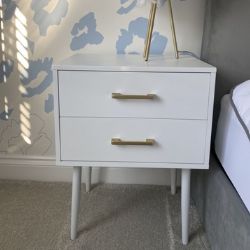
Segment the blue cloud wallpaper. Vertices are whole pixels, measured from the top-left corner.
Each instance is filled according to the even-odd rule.
[[[97,26],[95,16],[93,12],[91,12],[79,19],[79,22],[75,23],[71,31],[72,38],[70,46],[71,50],[78,50],[84,48],[86,45],[91,44],[95,45],[100,44],[103,40],[104,39],[103,35],[96,30]]]
[[[137,4],[137,0],[120,0],[121,7],[117,10],[117,13],[121,15],[129,13],[129,12],[135,8]]]
[[[48,28],[53,25],[59,25],[64,17],[66,16],[68,9],[69,5],[67,0],[63,0],[57,1],[57,5],[51,10],[49,12],[44,9],[51,1],[49,0],[42,0],[36,1],[38,0],[32,0],[31,7],[31,8],[34,12],[34,17],[33,19],[35,23],[39,26],[40,35],[45,36],[46,36]]]
[[[10,59],[5,59],[5,60],[0,62],[0,83],[2,83],[7,80],[8,76],[9,77],[13,70],[14,66],[14,61]]]
[[[53,112],[54,108],[54,96],[52,94],[48,94],[48,98],[45,100],[44,109],[46,113],[48,113]]]
[[[19,1],[7,0],[2,0],[3,8],[3,19],[6,20],[10,20],[14,14],[17,6],[17,2]]]
[[[8,120],[11,115],[11,114],[13,111],[13,109],[9,109],[11,110],[8,110],[8,112],[4,111],[0,113],[0,120],[6,120],[4,121]]]
[[[21,81],[26,89],[25,93],[22,94],[23,97],[33,97],[33,96],[42,94],[52,83],[53,79],[52,67],[53,59],[47,57],[43,59],[33,60],[29,60],[29,67],[27,71],[28,74],[27,77],[22,77]],[[46,73],[45,74],[45,78],[40,81],[36,79],[39,73],[41,73],[42,72]],[[30,83],[35,80],[37,81],[34,82],[34,86]]]
[[[91,0],[76,0],[72,1],[66,0],[0,0],[2,12],[0,17],[3,21],[1,25],[0,36],[1,41],[0,54],[0,154],[44,155],[51,156],[55,154],[54,143],[54,116],[53,73],[52,68],[53,64],[76,53],[119,54],[142,54],[147,28],[148,17],[150,8],[149,4],[138,8],[138,0],[111,0],[107,1]],[[174,10],[178,17],[177,26],[178,37],[181,42],[185,40],[191,49],[199,51],[201,44],[203,16],[199,13],[204,7],[204,0],[190,0],[185,2],[173,0]],[[168,24],[167,5],[157,11],[157,16],[151,46],[151,54],[169,54],[174,53],[170,36],[170,28]],[[187,27],[187,19],[191,24]]]
[[[134,37],[136,36],[144,40],[146,36],[147,30],[147,25],[148,21],[146,18],[140,17],[139,17],[129,23],[128,29],[122,29],[120,30],[121,34],[118,38],[117,42],[116,43],[116,48],[117,54],[126,54],[126,48],[133,43]],[[154,32],[152,36],[152,40],[151,45],[150,52],[154,54],[163,54],[165,49],[167,45],[167,38],[159,34],[159,32]],[[134,52],[130,52],[130,54],[137,54],[140,52],[136,51],[132,51]]]

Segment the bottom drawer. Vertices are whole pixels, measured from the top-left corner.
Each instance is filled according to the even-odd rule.
[[[174,163],[194,163],[199,164],[204,162],[205,143],[206,133],[206,121],[200,120],[178,120],[156,119],[115,118],[60,118],[61,161],[79,161],[112,162],[148,162],[157,163],[161,162]],[[152,139],[147,141],[149,145],[112,145],[110,141],[115,138],[114,143],[123,144],[129,143],[130,144],[141,142],[143,144],[148,139]],[[121,138],[121,141],[116,140]]]

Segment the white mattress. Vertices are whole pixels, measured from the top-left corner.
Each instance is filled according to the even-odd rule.
[[[232,105],[230,95],[226,95],[222,98],[221,105],[221,110],[217,127],[217,131],[215,143],[215,150],[218,157],[221,163],[227,174],[240,196],[247,208],[250,213],[250,141],[245,129],[243,127],[236,114]]]

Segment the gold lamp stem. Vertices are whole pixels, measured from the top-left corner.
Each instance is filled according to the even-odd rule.
[[[155,16],[157,7],[157,3],[156,2],[152,2],[151,4],[151,8],[149,18],[147,34],[145,43],[144,52],[144,57],[145,61],[148,61],[149,54],[151,42],[153,29],[154,25]]]
[[[150,49],[151,42],[152,38],[152,34],[154,26],[154,22],[156,13],[157,5],[157,1],[153,1],[151,4],[150,14],[149,17],[147,33],[145,43],[144,52],[143,56],[146,62],[147,61],[148,61]],[[176,59],[179,59],[179,53],[177,43],[175,27],[171,0],[166,0],[168,1],[169,9],[169,13],[170,23],[173,41],[174,48],[175,54]]]
[[[177,59],[179,59],[179,53],[177,43],[175,28],[174,20],[173,16],[172,5],[171,0],[168,0],[169,8],[169,15],[171,27],[173,42],[175,53],[176,60]]]

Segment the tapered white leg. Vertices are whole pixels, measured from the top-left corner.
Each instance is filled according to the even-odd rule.
[[[171,181],[171,193],[172,195],[176,194],[176,174],[177,170],[175,169],[170,169]]]
[[[85,178],[86,192],[89,192],[91,187],[91,181],[92,167],[86,167],[85,170]]]
[[[188,244],[189,230],[188,231],[189,225],[189,214],[190,194],[190,182],[191,170],[189,169],[182,169],[181,182],[181,206],[182,226],[182,242],[185,246],[186,245]]]
[[[80,202],[80,198],[81,180],[81,167],[74,167],[73,171],[72,190],[72,195],[71,214],[71,240],[73,240],[76,238],[77,234],[77,225],[78,215]]]

